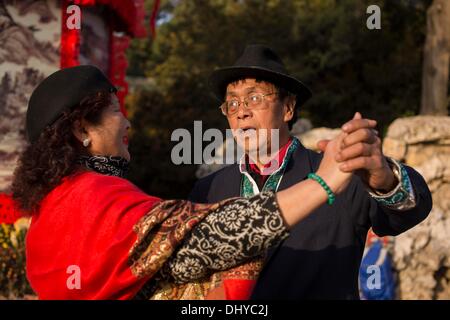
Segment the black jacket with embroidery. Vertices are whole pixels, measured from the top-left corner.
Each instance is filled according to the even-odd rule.
[[[427,217],[432,207],[432,200],[430,192],[422,176],[412,168],[405,166],[414,189],[416,200],[416,207],[402,212],[389,209],[379,204],[369,195],[360,179],[355,176],[345,191],[337,196],[334,205],[324,204],[294,228],[288,238],[279,246],[269,252],[264,269],[254,290],[253,299],[359,299],[358,284],[359,268],[364,249],[367,233],[370,227],[379,236],[391,235],[395,236],[415,226]],[[204,203],[214,203],[224,199],[240,196],[241,175],[238,165],[230,165],[197,181],[190,195],[190,201]],[[300,146],[292,155],[280,184],[279,190],[283,190],[307,178],[308,173],[317,171],[322,155]],[[302,199],[298,199],[298,204],[302,205]]]

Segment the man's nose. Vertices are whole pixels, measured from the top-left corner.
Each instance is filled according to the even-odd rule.
[[[237,117],[237,118],[241,120],[251,116],[252,115],[250,110],[246,107],[245,102],[241,102],[238,108]]]

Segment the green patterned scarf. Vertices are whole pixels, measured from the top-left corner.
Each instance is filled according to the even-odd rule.
[[[288,149],[281,165],[277,170],[270,175],[264,184],[262,190],[259,189],[255,181],[247,171],[244,161],[241,160],[240,166],[240,170],[242,174],[240,193],[240,197],[250,197],[260,192],[267,191],[277,191],[280,183],[283,176],[288,163],[292,155],[299,146],[301,144],[297,138],[293,137],[292,141]]]

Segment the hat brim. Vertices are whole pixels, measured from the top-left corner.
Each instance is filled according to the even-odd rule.
[[[239,79],[248,78],[255,78],[265,80],[283,88],[296,95],[297,99],[296,107],[303,105],[313,95],[310,89],[300,81],[288,75],[259,67],[227,67],[214,71],[209,78],[209,85],[215,97],[222,102],[224,99],[227,85]]]

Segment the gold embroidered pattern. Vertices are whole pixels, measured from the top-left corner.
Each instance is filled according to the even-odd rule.
[[[198,223],[213,210],[217,208],[220,204],[197,204],[183,200],[170,200],[160,202],[134,226],[134,230],[137,234],[137,240],[134,246],[130,250],[129,255],[129,259],[132,272],[136,277],[142,277],[146,276],[151,277],[155,275],[185,237],[192,229]]]
[[[215,273],[208,278],[183,284],[177,284],[167,281],[160,281],[155,292],[150,298],[152,300],[218,300],[226,299],[225,291],[223,285],[223,280],[252,280],[256,281],[263,265],[263,259],[258,258],[229,270]]]

